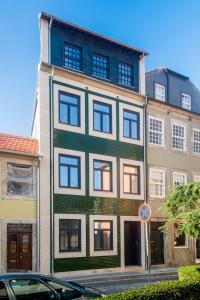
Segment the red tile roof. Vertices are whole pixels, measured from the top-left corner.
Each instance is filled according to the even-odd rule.
[[[12,135],[8,134],[0,133],[0,150],[12,151],[16,151],[17,152],[31,154],[35,155],[39,154],[39,145],[37,140],[32,138],[25,137]]]

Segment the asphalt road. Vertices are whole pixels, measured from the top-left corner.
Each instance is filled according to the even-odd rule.
[[[113,294],[126,290],[133,288],[145,286],[149,284],[147,278],[137,278],[139,279],[134,279],[130,280],[130,279],[106,281],[104,282],[94,282],[88,283],[87,281],[87,285],[98,289],[102,291],[106,294]],[[165,276],[167,277],[161,276],[162,277],[156,276],[152,277],[151,281],[152,285],[153,283],[157,283],[165,281],[172,281],[177,279],[177,275],[171,275],[169,276]]]

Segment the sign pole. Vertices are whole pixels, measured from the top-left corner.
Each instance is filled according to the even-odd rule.
[[[148,227],[149,222],[145,222],[144,224],[145,228],[146,242],[146,252],[147,262],[148,278],[148,282],[150,286],[151,283],[151,258],[150,249],[149,234],[148,229],[149,225]]]

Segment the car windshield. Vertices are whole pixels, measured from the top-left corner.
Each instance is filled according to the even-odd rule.
[[[70,287],[67,285],[56,281],[45,279],[42,280],[44,281],[50,285],[59,295],[59,299],[62,300],[79,299],[88,299],[83,297],[82,298],[82,293],[79,291]]]

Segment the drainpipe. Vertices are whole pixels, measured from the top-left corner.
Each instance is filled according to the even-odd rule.
[[[48,62],[50,65],[51,61],[51,31],[53,19],[52,16],[49,23],[48,38]]]
[[[36,202],[37,200],[37,260],[36,271],[39,272],[40,272],[40,163],[41,157],[39,157],[39,160],[37,166],[37,197]]]

